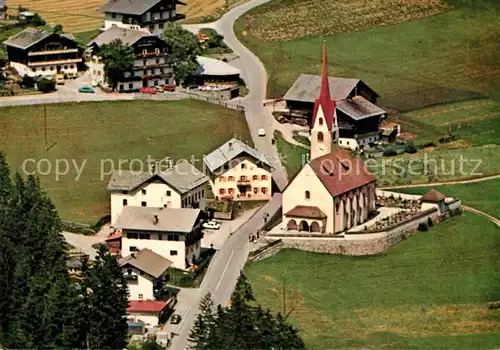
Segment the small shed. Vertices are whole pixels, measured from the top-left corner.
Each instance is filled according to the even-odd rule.
[[[444,214],[447,210],[446,203],[445,205],[446,196],[435,189],[433,188],[430,190],[420,198],[421,203],[422,202],[436,204],[441,214]]]

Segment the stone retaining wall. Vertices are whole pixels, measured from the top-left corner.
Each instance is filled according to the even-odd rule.
[[[249,259],[251,261],[259,261],[272,256],[276,254],[283,249],[287,247],[285,245],[281,240],[278,243],[273,245],[253,256],[250,256]],[[272,242],[269,244],[273,244]]]

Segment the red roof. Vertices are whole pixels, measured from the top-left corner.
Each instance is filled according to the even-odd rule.
[[[433,203],[436,203],[445,199],[446,199],[446,196],[435,189],[433,188],[430,190],[419,199],[422,201]]]
[[[321,157],[313,159],[309,164],[320,180],[330,193],[334,197],[345,193],[375,181],[375,176],[369,172],[360,158],[352,158],[348,151],[337,149]]]
[[[160,312],[167,306],[169,302],[167,301],[145,300],[130,300],[129,303],[127,310],[129,312]]]
[[[332,99],[330,95],[329,81],[328,77],[327,64],[327,57],[326,44],[327,43],[323,42],[322,72],[321,80],[320,95],[315,101],[312,124],[314,126],[317,114],[320,106],[321,106],[328,129],[332,131],[332,125],[336,124],[335,117],[335,103]]]
[[[286,213],[285,212],[285,216],[292,217],[306,218],[310,218],[321,219],[326,218],[326,214],[323,213],[318,207],[314,206],[308,206],[298,205],[291,210]]]
[[[116,232],[106,237],[105,241],[108,241],[122,238],[122,232]]]

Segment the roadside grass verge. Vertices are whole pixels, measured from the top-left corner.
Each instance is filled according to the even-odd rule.
[[[453,197],[457,197],[461,200],[463,204],[474,208],[484,212],[496,218],[500,218],[500,178],[475,183],[447,185],[433,187],[435,188],[447,196]],[[423,194],[430,190],[433,186],[424,186],[422,187],[418,187],[395,189],[391,189],[391,191],[412,194]]]
[[[383,254],[367,257],[351,257],[312,253],[294,250],[283,250],[276,255],[261,261],[248,263],[244,271],[251,282],[256,298],[262,306],[276,312],[283,312],[283,299],[286,291],[286,313],[291,311],[289,320],[298,327],[307,347],[312,349],[369,347],[387,349],[391,348],[422,349],[434,348],[451,349],[492,348],[498,347],[500,336],[500,310],[488,310],[488,301],[500,300],[500,280],[497,272],[500,267],[500,229],[483,217],[468,213],[443,222],[396,245]]]
[[[130,101],[74,103],[47,105],[47,139],[50,150],[46,151],[43,105],[0,108],[0,149],[4,151],[13,171],[34,173],[40,177],[42,186],[53,200],[61,217],[66,220],[88,224],[92,224],[110,212],[109,195],[106,190],[111,169],[130,170],[132,160],[137,159],[131,166],[135,170],[146,169],[147,158],[162,159],[168,156],[175,161],[192,158],[195,166],[202,169],[202,156],[211,152],[236,134],[243,140],[251,140],[244,116],[236,112],[216,105],[194,100],[177,101]],[[56,164],[59,164],[59,179],[56,175]],[[24,165],[27,172],[23,171],[23,161],[33,159]],[[80,177],[75,165],[82,170]],[[70,164],[66,169],[65,159]]]

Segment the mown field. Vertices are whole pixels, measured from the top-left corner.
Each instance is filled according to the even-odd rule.
[[[319,74],[321,69],[321,42],[326,39],[329,52],[329,74],[335,76],[360,78],[381,95],[379,105],[403,112],[441,103],[459,101],[483,96],[500,99],[500,51],[498,50],[500,31],[497,21],[500,11],[499,3],[495,0],[451,0],[440,4],[436,1],[382,1],[368,0],[350,1],[274,0],[269,3],[255,8],[237,22],[235,28],[237,33],[248,32],[243,39],[248,47],[258,55],[265,65],[270,75],[267,94],[271,97],[281,97],[301,73]],[[277,38],[287,39],[278,43]]]
[[[374,349],[491,349],[500,347],[500,310],[488,310],[488,301],[500,300],[500,279],[498,273],[500,266],[500,229],[486,219],[469,212],[432,227],[428,232],[418,234],[389,249],[388,253],[370,257],[346,257],[289,250],[282,251],[275,256],[261,261],[248,264],[245,271],[250,280],[258,302],[275,312],[282,312],[286,287],[286,312],[291,311],[289,320],[297,326],[309,349],[357,348],[366,347]]]
[[[500,218],[500,179],[494,179],[475,183],[447,185],[434,187],[439,191],[448,196],[456,197],[460,198],[463,204],[474,208],[484,212],[496,218]],[[423,194],[430,190],[433,186],[422,186],[424,187],[419,187],[399,189],[393,189],[393,191],[411,194]]]
[[[87,0],[83,1],[69,0],[62,2],[55,0],[7,0],[7,5],[13,13],[17,8],[20,5],[38,13],[49,23],[54,24],[62,24],[66,32],[75,33],[93,30],[102,27],[104,20],[103,14],[100,12],[100,8],[108,1],[104,0]],[[187,6],[178,5],[178,12],[186,15],[186,19],[193,20],[199,19],[206,16],[215,16],[226,4],[233,5],[237,0],[205,0],[187,0]]]
[[[207,154],[236,134],[244,140],[250,140],[247,124],[243,116],[231,110],[199,101],[185,100],[169,102],[139,101],[124,101],[47,105],[47,135],[48,145],[53,147],[45,151],[44,114],[43,106],[0,108],[0,150],[4,151],[12,168],[22,173],[25,159],[34,159],[41,167],[37,170],[33,162],[26,164],[26,171],[35,171],[40,178],[42,185],[48,192],[63,219],[86,223],[93,223],[110,212],[109,199],[106,189],[110,168],[129,170],[133,159],[141,160],[145,171],[148,155],[158,160],[168,156],[175,161],[196,155],[195,166],[202,167],[202,154]],[[59,158],[60,173],[66,172],[66,166],[63,160],[68,160],[70,165],[66,175],[56,178],[56,165]],[[140,164],[137,160],[132,168],[139,171]],[[74,164],[83,169],[80,178]],[[118,162],[124,160],[121,167]]]

